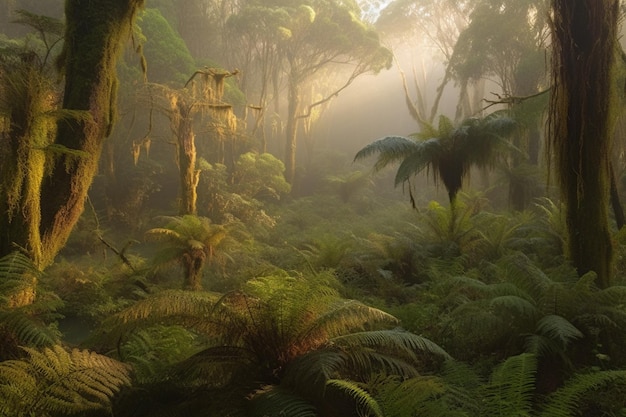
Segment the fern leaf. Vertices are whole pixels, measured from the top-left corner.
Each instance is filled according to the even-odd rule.
[[[541,318],[537,324],[537,333],[544,335],[550,339],[560,342],[564,347],[568,345],[571,340],[582,338],[583,334],[570,322],[561,316],[557,315],[548,315]]]
[[[483,415],[493,417],[530,416],[532,409],[532,398],[535,387],[535,377],[537,366],[537,361],[535,356],[529,353],[525,353],[520,355],[511,357],[493,371],[491,381],[484,388],[484,404]]]
[[[19,360],[0,362],[0,393],[7,396],[7,404],[21,407],[38,415],[49,413],[59,415],[73,414],[102,409],[109,409],[112,397],[119,391],[122,386],[130,384],[130,371],[128,366],[112,359],[92,352],[75,349],[68,352],[58,344],[40,351],[30,348],[24,348],[29,357]],[[19,390],[14,390],[17,385]]]
[[[326,386],[327,390],[337,390],[346,394],[356,403],[358,415],[373,417],[383,417],[384,415],[380,406],[373,396],[354,382],[346,380],[337,379],[334,379],[327,381]]]
[[[268,417],[280,417],[284,416],[295,417],[317,417],[318,415],[316,408],[302,397],[296,395],[290,391],[277,386],[266,386],[255,393],[251,400],[253,415]]]
[[[374,166],[374,171],[380,171],[388,165],[392,163],[400,161],[410,154],[419,146],[416,142],[404,137],[398,136],[388,136],[375,141],[358,151],[354,158],[354,161],[368,157],[374,154],[379,154],[378,158]]]
[[[584,395],[601,390],[603,386],[610,384],[614,381],[618,380],[622,381],[626,379],[626,371],[602,371],[586,374],[579,374],[569,381],[562,387],[548,397],[546,403],[539,417],[570,417],[580,415],[579,407],[583,401]]]

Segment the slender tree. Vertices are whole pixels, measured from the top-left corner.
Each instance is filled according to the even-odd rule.
[[[549,153],[554,156],[556,174],[565,205],[568,236],[568,256],[581,275],[593,270],[597,275],[597,285],[603,289],[610,285],[613,254],[608,217],[608,209],[610,178],[610,148],[615,105],[614,68],[616,61],[619,4],[619,0],[553,0],[553,94],[550,106],[550,140]]]

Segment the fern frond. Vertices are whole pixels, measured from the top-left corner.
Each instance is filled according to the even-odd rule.
[[[384,352],[386,348],[392,352],[400,352],[412,358],[415,358],[415,353],[430,353],[445,359],[451,359],[450,355],[438,345],[427,338],[405,331],[397,329],[391,330],[382,330],[353,333],[336,337],[330,340],[336,345],[348,350],[354,347],[361,346],[365,346],[378,349]]]
[[[490,307],[494,310],[506,310],[513,313],[518,316],[532,319],[537,316],[539,312],[535,305],[529,301],[521,297],[514,295],[503,295],[491,299],[489,303]]]
[[[450,416],[451,410],[441,401],[441,397],[446,391],[446,386],[440,378],[427,376],[417,376],[409,379],[403,379],[396,377],[387,377],[377,382],[374,388],[375,396],[379,403],[386,417],[400,417],[426,415],[430,417],[441,416]]]
[[[33,278],[37,279],[41,277],[41,272],[37,269],[30,258],[20,252],[13,252],[0,258],[0,300],[7,302],[10,300],[11,296],[20,291],[32,287],[33,283]]]
[[[252,415],[266,417],[280,417],[284,416],[295,417],[318,417],[317,409],[313,405],[303,398],[279,386],[266,386],[255,393],[251,399],[251,407]]]
[[[59,331],[48,326],[39,318],[30,314],[22,309],[16,309],[5,312],[0,312],[0,326],[2,330],[11,334],[17,339],[19,345],[25,346],[40,347],[49,346],[58,343],[61,335]]]
[[[123,336],[138,328],[143,328],[158,324],[171,323],[193,328],[206,328],[212,324],[209,320],[202,320],[202,318],[208,319],[219,298],[216,294],[208,292],[176,290],[165,290],[154,294],[138,302],[105,320],[102,332],[94,338],[106,344],[112,342],[116,343]]]
[[[603,371],[577,375],[556,391],[548,396],[547,401],[540,414],[540,417],[568,417],[580,415],[580,408],[585,394],[587,394],[599,391],[605,386],[617,380],[624,381],[626,378],[626,371]]]
[[[379,155],[374,167],[374,171],[380,171],[388,165],[399,161],[413,152],[419,146],[417,142],[411,140],[405,137],[397,136],[387,136],[371,143],[358,151],[354,158],[354,161],[368,157],[375,154]]]
[[[536,331],[538,333],[558,342],[565,348],[572,340],[578,339],[583,337],[583,334],[569,321],[563,317],[558,315],[548,315],[543,317],[538,321]]]
[[[532,411],[532,405],[533,393],[535,389],[535,378],[537,367],[537,361],[535,355],[528,353],[523,354],[511,357],[493,371],[490,382],[483,389],[483,409],[481,414],[490,417],[530,416]]]
[[[356,383],[348,380],[338,379],[334,379],[327,381],[326,386],[327,391],[332,390],[336,390],[348,395],[355,403],[356,405],[357,414],[360,415],[372,417],[383,417],[384,415],[380,406],[374,397]]]
[[[281,384],[297,392],[304,393],[313,398],[321,400],[322,399],[327,381],[337,376],[339,371],[346,366],[347,355],[343,352],[327,349],[320,349],[305,354],[297,358],[290,363],[285,371]]]
[[[356,300],[340,300],[327,307],[327,311],[316,319],[311,326],[303,331],[302,335],[307,336],[319,334],[325,334],[331,337],[345,333],[345,332],[363,329],[365,325],[371,325],[375,323],[382,324],[398,324],[398,319],[391,315],[381,310],[366,305]]]
[[[30,348],[24,348],[29,357],[19,360],[13,360],[0,363],[0,391],[7,400],[4,408],[24,407],[12,410],[15,412],[27,410],[38,415],[64,415],[82,413],[89,411],[107,409],[111,408],[111,400],[121,387],[130,384],[130,370],[128,366],[112,359],[89,351],[77,350],[68,351],[58,345],[40,351]],[[17,393],[15,387],[19,387]]]

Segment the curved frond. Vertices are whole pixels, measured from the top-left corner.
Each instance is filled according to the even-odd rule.
[[[537,368],[537,359],[533,354],[526,353],[511,357],[493,371],[490,382],[484,387],[482,415],[493,417],[527,416],[531,415],[533,404],[532,400],[535,387],[535,379]]]
[[[338,379],[328,380],[326,386],[327,390],[337,390],[347,395],[355,402],[358,415],[373,417],[385,417],[380,406],[374,397],[369,393],[358,385],[358,384],[348,380]]]
[[[585,394],[601,390],[605,386],[610,384],[614,381],[618,380],[622,381],[626,379],[626,371],[603,371],[586,374],[581,373],[570,380],[562,387],[555,392],[548,396],[546,405],[539,416],[543,417],[570,417],[577,414]]]
[[[433,168],[438,165],[438,161],[443,152],[443,148],[439,139],[435,138],[431,138],[423,142],[418,143],[413,152],[405,156],[398,168],[393,185],[397,185],[409,180],[413,176],[429,166],[433,167],[432,175],[438,175],[437,170]]]
[[[444,359],[451,359],[450,355],[437,344],[426,338],[400,329],[394,329],[392,330],[382,330],[353,333],[336,337],[330,340],[336,345],[340,346],[348,351],[352,348],[365,346],[383,351],[400,352],[410,357],[415,358],[415,354],[419,352],[424,353],[430,353],[438,356]]]
[[[548,315],[541,318],[537,324],[536,332],[558,342],[559,342],[565,347],[573,340],[578,339],[583,337],[582,332],[575,327],[572,323],[563,317],[558,315]]]
[[[266,386],[255,393],[251,399],[251,410],[253,416],[266,417],[280,417],[284,416],[295,417],[318,417],[317,409],[310,402],[288,390],[278,386]]]
[[[0,392],[5,400],[0,407],[0,411],[17,413],[26,410],[38,415],[45,415],[49,413],[60,415],[74,414],[110,408],[112,399],[122,386],[130,385],[130,370],[128,366],[112,359],[89,351],[76,349],[67,351],[59,345],[40,351],[25,347],[28,357],[21,360],[13,360],[0,363]]]
[[[378,154],[378,158],[374,166],[374,170],[378,171],[390,164],[403,159],[414,152],[419,146],[419,144],[405,137],[397,136],[387,136],[371,143],[358,151],[354,158],[354,161],[368,157],[375,154]]]

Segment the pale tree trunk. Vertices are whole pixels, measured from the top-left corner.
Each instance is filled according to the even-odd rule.
[[[613,250],[608,218],[608,210],[610,179],[610,155],[615,99],[614,71],[619,0],[553,0],[554,18],[553,49],[553,92],[550,111],[550,147],[555,157],[557,175],[565,207],[568,236],[568,256],[580,275],[593,271],[597,274],[596,284],[601,288],[610,287],[612,270]]]
[[[182,215],[188,214],[195,215],[197,211],[197,189],[200,173],[196,168],[196,159],[197,155],[195,143],[195,135],[193,129],[193,121],[190,112],[190,106],[184,104],[182,99],[179,98],[176,109],[178,122],[176,126],[177,146],[177,164],[179,169],[180,183],[180,197],[179,214]]]
[[[288,108],[286,130],[285,165],[285,177],[286,181],[293,185],[295,180],[296,162],[297,132],[297,125],[298,121],[297,114],[299,107],[301,97],[300,96],[299,85],[297,81],[292,78],[289,82],[288,103]]]

